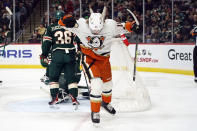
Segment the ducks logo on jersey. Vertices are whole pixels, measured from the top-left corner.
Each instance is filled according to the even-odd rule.
[[[102,36],[100,37],[96,36],[92,37],[88,36],[87,39],[88,40],[88,44],[91,48],[95,49],[99,49],[103,48],[103,42],[105,38]]]

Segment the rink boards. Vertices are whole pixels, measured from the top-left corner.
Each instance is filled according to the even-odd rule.
[[[190,43],[184,44],[175,43],[171,44],[172,43],[162,44],[158,43],[156,44],[139,44],[138,48],[137,63],[137,67],[138,71],[164,72],[169,73],[184,74],[189,75],[193,75],[193,52],[194,44]],[[6,47],[4,52],[2,47],[0,50],[0,68],[41,68],[39,55],[41,54],[41,48],[40,44],[13,44]],[[132,58],[133,59],[135,52],[135,44],[131,44],[128,48]],[[113,67],[113,64],[112,67],[113,70],[117,70],[124,69],[124,67]]]

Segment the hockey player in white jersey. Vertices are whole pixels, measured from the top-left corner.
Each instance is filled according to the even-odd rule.
[[[102,13],[94,13],[90,7],[90,12],[91,14],[88,20],[82,18],[75,20],[71,15],[67,15],[58,21],[60,25],[65,27],[68,30],[76,34],[80,39],[82,43],[80,46],[82,54],[83,54],[82,61],[83,68],[85,72],[88,77],[91,84],[90,94],[91,112],[91,118],[93,123],[100,123],[100,114],[99,114],[101,105],[106,111],[112,114],[116,114],[116,111],[111,104],[112,94],[112,76],[110,62],[109,60],[110,56],[111,46],[113,43],[113,39],[121,34],[138,31],[135,21],[131,22],[119,23],[111,19],[105,19],[106,9],[105,6]]]

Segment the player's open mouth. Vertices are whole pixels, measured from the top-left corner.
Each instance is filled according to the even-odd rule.
[[[96,35],[101,31],[98,30],[92,30],[92,33]]]

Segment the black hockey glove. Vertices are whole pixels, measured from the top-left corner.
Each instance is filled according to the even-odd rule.
[[[140,25],[134,24],[131,29],[131,30],[137,34],[141,34],[143,30],[142,26]]]

